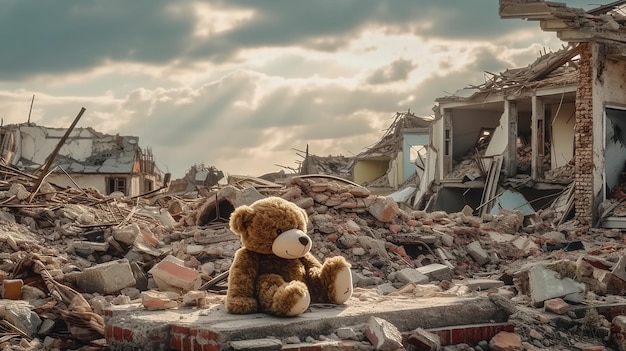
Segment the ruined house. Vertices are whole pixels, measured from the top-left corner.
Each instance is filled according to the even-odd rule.
[[[211,187],[216,186],[221,179],[224,178],[224,173],[214,166],[209,166],[202,163],[200,164],[195,164],[188,169],[183,178],[171,181],[167,191],[169,193],[176,193],[180,194],[198,192],[205,194]]]
[[[530,213],[545,202],[565,195],[573,216],[583,226],[601,225],[614,228],[624,228],[626,223],[618,217],[608,215],[609,210],[616,210],[622,203],[623,197],[615,197],[625,182],[626,140],[626,46],[626,18],[621,8],[625,2],[620,1],[586,12],[580,9],[569,8],[562,3],[524,0],[500,0],[500,14],[501,18],[520,18],[539,21],[543,31],[555,31],[560,39],[568,43],[561,50],[543,55],[528,67],[508,70],[499,74],[494,74],[483,84],[466,88],[452,95],[439,98],[434,109],[436,117],[432,127],[432,142],[428,149],[426,177],[437,186],[437,194],[427,200],[427,208],[455,212],[467,205],[484,214],[508,201],[512,209],[528,208]],[[425,201],[419,193],[415,201]]]
[[[417,187],[427,189],[429,184],[420,180],[425,177],[428,146],[430,142],[430,127],[432,122],[431,118],[417,116],[409,111],[405,112],[397,112],[393,117],[393,121],[379,140],[372,145],[353,157],[337,156],[318,156],[310,154],[307,146],[304,157],[299,170],[300,175],[322,174],[336,176],[366,187],[375,193],[388,195],[398,192],[406,193],[401,200],[407,200],[415,194]]]
[[[356,155],[353,168],[353,178],[355,182],[373,188],[378,187],[396,189],[411,178],[417,175],[418,179],[423,176],[426,162],[426,148],[429,144],[429,138],[431,119],[417,116],[409,111],[396,114],[392,123],[383,136],[377,143]]]
[[[0,129],[0,153],[3,163],[32,174],[36,174],[48,163],[50,172],[45,178],[48,182],[61,186],[84,188],[93,188],[106,195],[117,192],[130,197],[150,192],[162,188],[164,178],[155,163],[151,149],[142,149],[139,145],[139,138],[135,136],[126,136],[103,134],[91,128],[74,128],[70,130],[66,128],[51,128],[28,123],[4,125]],[[60,145],[56,155],[52,152]]]

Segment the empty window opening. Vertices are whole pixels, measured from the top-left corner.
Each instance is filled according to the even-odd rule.
[[[122,177],[111,177],[107,178],[107,194],[110,194],[114,192],[120,192],[124,194],[124,195],[128,195],[127,192],[126,178]]]

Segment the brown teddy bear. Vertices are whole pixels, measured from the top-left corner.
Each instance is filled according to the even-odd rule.
[[[236,253],[229,273],[226,306],[228,312],[236,314],[245,314],[262,312],[278,316],[296,316],[302,314],[309,306],[310,302],[342,304],[351,297],[353,290],[350,265],[343,256],[328,257],[322,265],[310,252],[312,245],[310,237],[306,234],[308,218],[305,211],[293,203],[282,198],[273,196],[259,200],[249,206],[245,205],[237,207],[230,216],[229,224],[232,231],[241,237],[242,246]]]

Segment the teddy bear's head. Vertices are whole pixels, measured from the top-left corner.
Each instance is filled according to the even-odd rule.
[[[242,246],[249,250],[263,254],[274,254],[282,258],[291,259],[301,258],[310,251],[312,244],[311,240],[306,233],[308,219],[305,211],[295,204],[280,197],[268,197],[257,201],[250,206],[244,205],[237,207],[230,216],[229,223],[231,230],[241,237]]]

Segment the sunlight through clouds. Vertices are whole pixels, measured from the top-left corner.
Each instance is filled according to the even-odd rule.
[[[431,116],[435,99],[484,80],[484,71],[497,73],[506,69],[526,66],[537,58],[543,50],[558,50],[563,43],[552,33],[541,32],[538,23],[498,18],[498,2],[482,1],[415,2],[411,0],[342,2],[293,0],[288,2],[231,0],[226,2],[216,0],[181,2],[158,0],[112,0],[96,3],[86,0],[73,4],[23,0],[4,3],[0,24],[3,53],[0,57],[0,116],[4,124],[27,122],[50,127],[68,127],[82,106],[87,108],[78,127],[91,127],[104,133],[139,136],[140,147],[151,147],[159,168],[170,171],[176,179],[194,164],[204,163],[233,174],[259,175],[279,170],[277,164],[295,167],[299,151],[309,145],[312,153],[319,155],[353,155],[380,139],[395,114],[408,110],[419,116]],[[590,6],[581,0],[572,0],[571,5]],[[27,22],[28,30],[15,31]],[[29,107],[34,94],[32,113]]]

